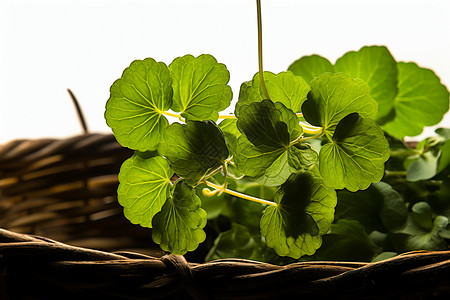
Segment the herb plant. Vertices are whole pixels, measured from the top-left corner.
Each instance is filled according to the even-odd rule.
[[[258,0],[259,55],[260,70],[251,80],[242,84],[233,114],[219,114],[229,106],[232,99],[228,69],[211,55],[177,57],[169,66],[150,58],[133,61],[111,88],[104,116],[121,146],[135,150],[135,154],[123,163],[119,175],[118,200],[124,208],[124,214],[132,223],[151,228],[153,240],[164,250],[181,255],[194,250],[206,239],[205,227],[208,221],[217,234],[207,259],[233,256],[279,262],[281,255],[296,259],[306,255],[327,258],[346,251],[349,244],[355,243],[367,250],[354,253],[357,259],[371,259],[394,241],[402,240],[403,245],[428,245],[427,238],[443,245],[443,237],[436,235],[437,226],[443,233],[448,221],[450,208],[448,188],[434,190],[434,205],[418,200],[409,212],[402,197],[406,193],[394,190],[393,186],[411,181],[427,180],[438,174],[445,174],[443,180],[449,183],[450,147],[450,133],[442,129],[441,139],[423,142],[418,149],[411,149],[402,142],[403,137],[419,134],[424,126],[437,124],[449,107],[449,93],[434,73],[413,63],[397,62],[385,46],[370,46],[344,55],[333,64],[326,59],[317,55],[303,57],[293,63],[286,72],[276,74],[262,70],[260,5]],[[439,205],[447,214],[437,216],[432,209]],[[219,218],[227,218],[228,225],[222,230]],[[169,123],[169,117],[176,117],[180,121]]]

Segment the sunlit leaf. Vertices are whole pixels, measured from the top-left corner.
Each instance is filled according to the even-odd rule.
[[[218,112],[223,110],[228,107],[232,98],[232,91],[230,86],[228,86],[230,75],[225,65],[220,63],[211,55],[204,54],[197,57],[190,55],[183,56],[175,59],[169,66],[170,72],[173,79],[173,102],[172,111],[181,112],[181,116],[189,120],[203,120],[208,119],[216,121],[218,117]]]
[[[381,129],[373,120],[361,117],[355,113],[347,116],[338,124],[331,142],[324,145],[319,154],[319,167],[325,184],[336,189],[346,188],[351,191],[356,191],[362,189],[366,189],[371,183],[381,180],[384,174],[384,164],[390,156],[389,145]]]
[[[374,118],[377,111],[377,103],[370,96],[370,90],[368,85],[360,79],[351,79],[348,75],[341,73],[336,74],[326,73],[314,79],[311,83],[311,91],[308,95],[308,100],[304,102],[302,109],[305,119],[311,124],[322,127],[327,137],[331,140],[334,133],[335,128],[341,119],[350,114],[356,112],[365,118]]]
[[[239,137],[237,144],[236,153],[234,157],[236,164],[240,171],[264,184],[274,186],[280,185],[293,173],[309,167],[315,163],[317,159],[317,154],[308,144],[291,143],[299,137],[302,132],[296,115],[281,103],[277,102],[274,103],[269,100],[262,100],[264,101],[241,106],[239,110],[239,116],[237,124],[239,130],[244,134]]]
[[[365,81],[370,88],[370,95],[378,104],[378,112],[376,120],[378,122],[388,115],[393,107],[395,98],[397,94],[397,63],[387,48],[383,46],[366,46],[357,51],[350,51],[337,60],[334,66],[334,72],[343,72],[349,75],[353,78],[359,78]]]
[[[449,108],[449,93],[446,87],[441,84],[440,80],[433,71],[420,67],[414,63],[405,63],[401,62],[397,64],[398,70],[398,93],[395,99],[393,108],[395,117],[382,126],[385,131],[394,136],[401,138],[405,136],[414,136],[419,135],[422,131],[424,126],[430,126],[439,123]]]
[[[278,255],[298,258],[304,255],[312,255],[322,244],[322,235],[326,233],[329,229],[333,220],[334,214],[334,208],[336,204],[336,195],[334,190],[325,186],[319,178],[308,172],[301,172],[303,173],[292,174],[286,182],[280,187],[275,196],[275,202],[279,205],[267,207],[261,219],[261,233],[266,239],[267,246],[274,248]]]
[[[162,139],[165,131],[169,123],[162,113],[170,108],[172,104],[172,81],[167,66],[161,62],[157,62],[151,58],[147,58],[144,60],[136,60],[124,71],[121,78],[114,82],[110,90],[110,97],[106,105],[106,109],[105,116],[108,126],[111,127],[116,139],[122,146],[141,151],[155,150]]]
[[[228,158],[229,153],[222,133],[215,123],[211,121],[189,121],[185,124],[174,123],[170,125],[166,131],[164,142],[159,146],[159,152],[167,158],[171,167],[180,177],[185,178],[188,184],[195,185],[207,173],[223,165],[224,161]]]
[[[170,168],[168,162],[162,157],[158,156],[146,159],[141,157],[139,154],[135,154],[123,163],[119,174],[118,201],[124,208],[124,214],[132,223],[147,227],[151,227],[152,217],[160,211],[167,198],[171,192],[171,185],[170,180],[174,172]]]
[[[153,227],[152,236],[154,241],[159,244],[162,249],[177,255],[182,255],[189,251],[195,250],[201,242],[205,241],[206,235],[203,229],[206,224],[206,213],[201,207],[201,202],[193,189],[180,180],[176,185],[172,196],[168,198],[161,210],[153,219],[152,223]]]
[[[288,70],[292,71],[295,75],[300,76],[308,83],[316,77],[328,72],[330,73],[334,73],[334,68],[330,61],[325,58],[318,55],[312,55],[310,56],[304,56],[297,60],[289,66]]]
[[[271,101],[284,103],[282,104],[296,113],[301,111],[301,106],[306,99],[307,94],[310,90],[309,86],[303,78],[299,76],[295,76],[292,72],[282,72],[278,74],[275,74],[271,72],[264,72],[264,81]],[[239,97],[239,100],[236,105],[236,115],[239,116],[238,113],[241,105],[248,105],[254,102],[259,102],[267,98],[262,88],[259,73],[257,73],[251,82],[247,82],[242,84]]]

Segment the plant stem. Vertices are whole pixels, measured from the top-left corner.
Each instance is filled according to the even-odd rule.
[[[395,176],[406,177],[407,173],[407,171],[393,171],[385,170],[385,176],[390,176],[394,177]]]
[[[257,13],[258,33],[258,56],[259,74],[261,85],[265,95],[267,99],[270,99],[264,80],[263,71],[262,47],[262,27],[261,6],[261,0],[256,0],[257,8]]]
[[[223,187],[215,184],[208,181],[204,181],[206,185],[217,190],[222,190],[226,193],[240,198],[259,203],[273,206],[277,206],[278,205],[274,202],[262,199],[244,194],[231,190],[227,189],[223,189]]]
[[[184,118],[179,114],[174,113],[166,111],[163,111],[162,114],[169,116],[178,118],[181,122],[185,122]]]
[[[321,131],[316,134],[316,135],[308,137],[302,138],[301,137],[300,141],[304,141],[317,138],[321,137],[324,134],[322,130]]]
[[[236,119],[236,116],[231,114],[229,115],[219,115],[219,117],[217,118],[222,119]]]

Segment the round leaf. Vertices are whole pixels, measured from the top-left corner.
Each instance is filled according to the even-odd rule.
[[[232,92],[231,87],[227,85],[230,79],[230,75],[225,65],[220,63],[211,55],[204,54],[197,57],[190,55],[177,58],[171,63],[169,67],[171,75],[173,79],[173,102],[172,111],[181,112],[181,116],[188,120],[202,120],[209,119],[215,121],[218,119],[218,112],[223,110],[228,107],[232,98]]]
[[[122,165],[119,174],[118,201],[124,208],[124,215],[134,224],[139,224],[144,227],[151,227],[152,218],[156,213],[160,211],[167,198],[170,194],[171,188],[171,184],[170,180],[174,172],[170,168],[168,162],[163,158],[158,156],[147,159],[142,158],[139,154],[134,154],[131,158],[127,159]]]
[[[322,126],[325,133],[330,140],[339,121],[347,115],[355,112],[359,113],[362,117],[369,118],[374,118],[377,111],[377,103],[370,96],[370,89],[368,85],[360,79],[353,79],[343,73],[334,74],[326,73],[311,81],[311,91],[308,95],[308,99],[304,104],[302,108],[305,119],[312,124]]]
[[[336,128],[332,141],[321,148],[319,155],[319,167],[325,184],[336,189],[346,188],[351,191],[356,191],[362,189],[366,189],[371,183],[381,180],[384,174],[384,164],[390,156],[389,144],[385,138],[382,130],[373,120],[360,117],[355,113],[343,118]]]
[[[308,168],[317,161],[317,153],[306,144],[297,144],[290,143],[301,135],[301,128],[298,123],[298,118],[292,111],[286,108],[283,104],[278,102],[274,103],[267,99],[260,102],[255,102],[248,105],[242,105],[239,109],[239,117],[237,123],[238,128],[244,134],[239,137],[237,144],[236,151],[234,156],[235,162],[239,170],[248,176],[253,177],[261,183],[272,186],[277,186],[282,184],[292,173]]]
[[[271,101],[276,102],[281,102],[288,108],[295,112],[301,112],[301,106],[306,99],[306,97],[310,89],[309,86],[303,78],[299,76],[295,76],[292,72],[282,72],[278,74],[275,74],[271,72],[264,72],[264,81]],[[236,105],[236,114],[239,118],[239,109],[241,105],[247,105],[253,102],[259,102],[266,98],[261,85],[259,73],[257,73],[251,82],[247,82],[242,84],[238,101]]]
[[[156,149],[162,138],[169,121],[161,114],[172,106],[172,91],[170,74],[168,68],[164,63],[155,61],[149,57],[144,60],[136,60],[124,71],[122,77],[113,83],[110,90],[110,97],[106,105],[105,117],[108,125],[112,130],[117,140],[122,146],[143,152]]]
[[[336,194],[334,190],[325,186],[320,178],[315,176],[309,172],[301,172],[303,173],[292,174],[286,182],[280,187],[275,196],[275,200],[278,206],[270,206],[266,208],[260,222],[261,226],[261,234],[265,237],[267,245],[272,248],[281,256],[288,256],[297,259],[304,255],[312,255],[322,244],[322,235],[326,233],[330,228],[334,215],[334,210],[336,203]]]
[[[186,183],[196,185],[200,179],[209,172],[223,165],[229,154],[223,134],[214,122],[209,121],[189,121],[185,124],[174,123],[170,125],[166,131],[165,137],[165,141],[160,145],[159,152],[169,160],[171,168],[181,177],[186,179]]]
[[[336,61],[334,68],[335,72],[343,72],[349,75],[353,78],[359,78],[365,81],[370,86],[370,95],[378,104],[378,113],[376,119],[377,122],[388,115],[392,108],[397,94],[397,63],[387,48],[383,46],[366,46],[357,51],[348,52]]]
[[[288,69],[296,75],[301,77],[307,82],[311,82],[314,78],[319,76],[326,72],[334,73],[334,68],[328,59],[325,58],[318,55],[312,55],[310,56],[305,56],[300,58],[290,65]]]
[[[201,202],[194,189],[187,185],[183,181],[179,181],[176,185],[172,196],[168,198],[161,210],[153,219],[152,225],[153,225],[152,237],[155,242],[159,244],[162,249],[177,255],[182,255],[197,248],[199,244],[205,240],[206,235],[203,229],[207,223],[206,218],[206,213],[201,207]]]
[[[405,136],[414,136],[419,135],[422,131],[424,126],[431,126],[439,123],[449,108],[449,93],[446,87],[440,83],[440,80],[433,71],[418,66],[414,63],[404,63],[400,62],[397,64],[398,70],[398,93],[394,103],[393,110],[395,117],[382,126],[384,130],[395,137],[402,138]]]

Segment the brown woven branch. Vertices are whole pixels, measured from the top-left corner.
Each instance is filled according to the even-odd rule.
[[[140,249],[157,249],[149,236],[149,230],[131,224],[123,217],[123,209],[117,202],[116,193],[118,182],[117,174],[123,161],[132,155],[132,151],[121,146],[117,142],[112,134],[88,134],[61,139],[15,140],[0,146],[0,227],[21,233],[37,234],[75,245],[103,250]],[[152,250],[147,252],[154,255],[158,251],[162,255],[160,250]]]
[[[414,252],[376,263],[328,262],[304,262],[283,266],[238,259],[226,259],[200,264],[189,263],[181,256],[168,255],[159,258],[132,252],[112,253],[71,246],[41,237],[15,233],[0,228],[0,284],[2,295],[17,299],[27,298],[42,299],[81,297],[108,299],[280,299],[303,296],[315,296],[351,299],[384,299],[388,297],[408,299],[421,299],[425,297],[450,295],[450,251],[432,252]]]

